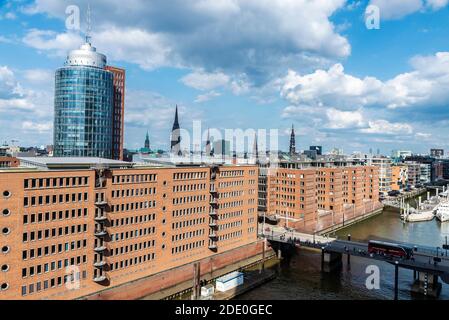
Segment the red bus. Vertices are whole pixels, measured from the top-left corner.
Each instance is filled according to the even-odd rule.
[[[413,255],[413,249],[405,245],[399,244],[380,241],[374,240],[370,240],[368,246],[368,254],[374,254],[392,257],[403,258],[410,259]]]

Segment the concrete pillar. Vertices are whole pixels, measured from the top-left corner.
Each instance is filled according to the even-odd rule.
[[[200,282],[201,273],[200,272],[200,263],[194,263],[193,268],[194,270],[193,286],[192,300],[197,300],[200,296],[201,289]]]
[[[435,298],[439,297],[441,291],[442,285],[439,281],[438,276],[423,272],[417,272],[417,278],[414,282],[411,289],[412,293],[422,295],[429,297]]]
[[[394,300],[398,300],[399,282],[398,283],[399,271],[399,267],[397,262],[396,261],[395,267],[395,271],[394,288]]]
[[[327,252],[323,250],[322,255],[322,271],[328,273],[332,272],[337,271],[341,268],[342,264],[342,254],[340,253],[331,252]]]

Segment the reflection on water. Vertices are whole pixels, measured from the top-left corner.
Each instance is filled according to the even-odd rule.
[[[319,253],[301,250],[288,261],[284,261],[279,268],[279,276],[274,280],[237,298],[240,299],[346,299],[350,300],[357,299],[393,299],[394,267],[389,264],[351,256],[351,267],[349,271],[346,264],[346,256],[343,257],[343,267],[340,275],[327,275],[320,272],[320,261],[321,257]],[[372,238],[394,240],[435,247],[443,244],[446,236],[449,236],[449,222],[441,223],[435,219],[429,222],[409,223],[405,224],[401,221],[397,210],[385,210],[382,214],[336,233],[339,238],[345,238],[350,233],[353,239],[368,240]],[[399,299],[412,299],[410,289],[413,279],[413,272],[401,268],[399,274]],[[381,276],[380,290],[368,290],[365,286],[367,275],[365,271],[368,264],[375,264],[380,268]],[[449,300],[449,286],[443,283],[443,287],[440,299]]]

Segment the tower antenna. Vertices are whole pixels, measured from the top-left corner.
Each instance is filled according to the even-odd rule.
[[[90,3],[88,3],[87,14],[87,21],[86,38],[86,43],[91,43],[91,33],[92,29],[91,22],[91,10]]]

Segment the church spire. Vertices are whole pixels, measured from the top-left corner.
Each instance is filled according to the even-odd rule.
[[[259,162],[259,153],[258,148],[257,133],[255,135],[254,141],[253,152],[253,156],[256,162],[257,165]]]
[[[147,131],[145,142],[144,148],[145,147],[146,149],[150,149],[150,145],[149,132]]]
[[[181,138],[179,121],[178,114],[178,106],[176,105],[175,115],[175,119],[173,124],[171,136],[171,150],[172,154],[180,156],[182,154],[181,151]]]
[[[210,130],[208,129],[207,139],[206,143],[206,147],[205,149],[206,157],[212,156],[211,155],[211,147],[210,134]]]
[[[292,155],[296,154],[296,149],[295,134],[294,125],[292,125],[292,128],[290,140],[290,144],[289,151],[290,155]]]
[[[176,104],[175,117],[175,118],[173,126],[172,131],[179,129],[180,129],[178,115],[178,107]]]

